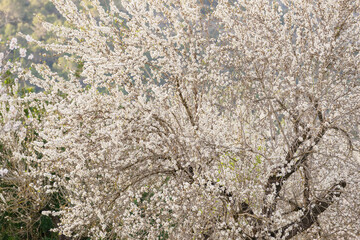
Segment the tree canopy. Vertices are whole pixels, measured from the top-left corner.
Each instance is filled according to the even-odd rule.
[[[354,239],[360,235],[360,186],[359,161],[360,85],[359,63],[360,29],[359,0],[289,1],[249,0],[227,1],[163,0],[107,2],[92,1],[51,0],[67,23],[62,25],[43,21],[44,28],[56,36],[57,42],[46,42],[19,34],[31,44],[81,63],[81,69],[68,71],[66,77],[52,70],[47,63],[33,63],[30,70],[24,69],[19,61],[6,61],[7,54],[14,52],[25,57],[16,40],[9,40],[3,59],[0,104],[1,143],[0,208],[10,213],[12,220],[31,215],[46,219],[52,224],[53,232],[75,239]],[[21,80],[41,89],[36,92],[22,88]],[[32,221],[28,220],[25,225],[30,226]]]

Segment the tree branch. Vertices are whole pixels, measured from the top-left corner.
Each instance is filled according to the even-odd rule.
[[[320,198],[313,202],[309,204],[305,211],[304,216],[299,220],[291,223],[277,230],[270,235],[275,236],[280,236],[280,238],[286,240],[290,239],[298,234],[303,232],[310,228],[316,221],[317,217],[322,213],[334,202],[335,198],[340,197],[342,189],[346,187],[346,181],[340,181],[339,183],[335,184],[324,194]]]
[[[276,206],[276,201],[275,201],[269,206],[268,206],[266,198],[269,194],[275,193],[275,199],[278,195],[282,188],[282,186],[287,179],[293,173],[289,172],[284,176],[282,176],[282,169],[287,168],[293,158],[293,157],[295,153],[304,141],[306,138],[309,131],[309,129],[308,129],[303,133],[302,137],[302,141],[298,138],[293,142],[285,158],[286,162],[283,166],[279,167],[275,170],[275,173],[270,176],[265,187],[265,195],[263,213],[267,215],[267,217],[270,217]],[[274,184],[275,186],[275,192],[272,190]]]
[[[180,84],[178,79],[176,77],[176,83],[177,89],[181,102],[185,108],[190,121],[192,126],[195,126],[194,118],[191,112],[187,102],[182,93],[180,89]]]
[[[303,156],[294,164],[290,161],[293,160],[293,156],[294,154],[306,138],[308,133],[309,129],[303,134],[303,140],[296,139],[292,145],[290,150],[285,158],[286,162],[285,164],[275,169],[275,173],[268,178],[267,184],[265,188],[265,192],[263,213],[269,218],[276,209],[277,202],[277,198],[283,186],[286,181],[294,172],[298,170],[301,165],[307,160],[313,149],[320,141],[324,135],[328,128],[322,127],[321,131],[317,135],[314,139],[314,142],[308,148],[304,150]],[[267,197],[271,194],[275,194],[273,203],[267,203]],[[284,168],[286,172],[285,175],[282,174]],[[273,186],[275,186],[275,191],[273,190]],[[309,138],[312,138],[310,134]]]
[[[308,168],[308,164],[305,162],[303,166],[304,182],[304,186],[303,195],[304,205],[307,206],[310,202],[310,174]]]

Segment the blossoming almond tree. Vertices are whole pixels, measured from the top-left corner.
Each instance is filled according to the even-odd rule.
[[[43,23],[46,28],[59,36],[61,44],[36,43],[57,53],[76,56],[84,65],[80,81],[74,73],[69,75],[69,80],[62,79],[45,65],[35,65],[38,74],[26,73],[23,78],[44,90],[38,93],[28,93],[33,105],[45,110],[44,116],[37,123],[39,140],[29,143],[30,152],[21,155],[29,164],[30,173],[38,179],[35,189],[47,193],[61,192],[66,201],[59,211],[42,212],[60,217],[58,232],[73,238],[88,236],[94,239],[285,239],[299,238],[350,239],[359,237],[360,189],[359,135],[360,107],[359,43],[360,29],[359,13],[360,1],[307,1],[225,0],[209,2],[183,0],[122,1],[119,9],[112,1],[106,9],[96,0],[90,1],[99,14],[93,17],[85,3],[79,7],[70,0],[54,0],[57,9],[68,20],[68,27]]]

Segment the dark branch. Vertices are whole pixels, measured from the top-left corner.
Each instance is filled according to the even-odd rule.
[[[268,206],[267,202],[266,197],[267,196],[273,193],[275,193],[275,199],[278,195],[282,188],[282,186],[287,179],[292,173],[288,173],[284,176],[282,176],[282,169],[287,168],[293,158],[294,155],[298,149],[307,137],[309,130],[310,129],[306,129],[308,130],[304,132],[302,136],[302,141],[298,138],[293,142],[285,158],[286,162],[283,166],[278,167],[274,172],[268,179],[267,183],[265,187],[265,195],[263,213],[270,217],[272,213],[275,209],[276,203],[276,201]],[[273,191],[273,187],[275,184],[275,192]]]
[[[276,236],[280,236],[281,239],[286,239],[286,240],[290,239],[298,234],[303,232],[310,228],[316,221],[317,217],[322,213],[334,202],[335,198],[340,197],[342,189],[346,187],[346,181],[341,181],[338,183],[333,185],[328,191],[315,201],[308,204],[303,217],[299,220],[291,223],[275,231],[270,235]]]
[[[190,108],[180,89],[180,84],[178,79],[176,77],[176,83],[177,89],[181,102],[185,108],[186,111],[192,126],[195,126],[194,118],[190,110]]]
[[[292,174],[297,171],[302,164],[306,161],[312,152],[313,148],[319,143],[328,128],[323,127],[314,139],[314,143],[306,149],[305,148],[304,153],[300,159],[294,164],[292,164],[293,156],[303,142],[306,137],[311,138],[311,135],[307,136],[309,129],[302,135],[303,141],[296,139],[292,145],[290,150],[285,158],[286,162],[285,164],[277,168],[274,173],[268,179],[267,184],[265,189],[265,193],[263,213],[269,218],[275,210],[277,203],[277,199],[281,190],[283,185]],[[273,203],[268,205],[266,197],[271,194],[275,194]],[[286,174],[284,176],[282,173],[284,168],[286,170]],[[273,186],[275,186],[275,191],[273,190]]]
[[[304,180],[304,188],[303,192],[304,204],[306,207],[310,202],[310,174],[308,169],[308,165],[305,161],[303,168]]]

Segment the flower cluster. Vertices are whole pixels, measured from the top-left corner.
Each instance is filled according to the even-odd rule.
[[[5,176],[8,172],[8,169],[4,168],[5,169],[1,168],[0,171],[0,177],[1,177]]]

